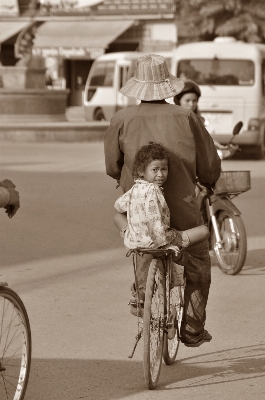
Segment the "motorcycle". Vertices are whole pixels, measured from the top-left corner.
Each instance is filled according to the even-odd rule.
[[[239,273],[244,265],[247,252],[247,239],[245,227],[241,217],[241,213],[232,201],[232,199],[251,188],[250,171],[222,171],[219,179],[213,189],[208,189],[197,183],[197,198],[204,221],[208,226],[210,234],[209,239],[210,249],[216,257],[218,265],[222,272],[230,275],[234,275]],[[221,159],[226,159],[231,157],[236,151],[240,150],[237,146],[233,146],[232,141],[241,129],[244,123],[240,122],[235,125],[233,132],[233,136],[226,147],[217,150],[218,154]]]

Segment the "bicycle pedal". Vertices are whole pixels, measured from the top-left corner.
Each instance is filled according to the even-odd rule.
[[[143,318],[144,308],[144,304],[143,300],[140,300],[138,303],[137,300],[132,299],[134,300],[130,300],[128,304],[130,307],[130,311],[132,315],[137,316],[141,318]]]
[[[137,307],[137,304],[141,306],[142,307],[144,306],[144,302],[143,300],[139,300],[138,303],[136,299],[134,300],[135,299],[131,300],[128,302],[128,305],[131,305]]]

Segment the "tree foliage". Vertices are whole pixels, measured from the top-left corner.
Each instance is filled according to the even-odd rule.
[[[239,40],[247,42],[260,42],[265,43],[265,0],[176,0],[176,16],[178,28],[178,33],[180,41],[184,42],[191,41],[213,40],[216,36],[232,36]]]

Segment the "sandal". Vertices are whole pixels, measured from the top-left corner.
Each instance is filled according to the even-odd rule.
[[[128,304],[130,307],[130,311],[132,315],[137,316],[143,318],[144,308],[144,302],[143,300],[139,300],[137,305],[137,301],[136,298],[134,298],[130,300]]]

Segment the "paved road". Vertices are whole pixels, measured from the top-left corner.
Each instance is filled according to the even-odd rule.
[[[213,341],[196,349],[180,348],[178,362],[169,368],[163,365],[158,390],[150,392],[145,389],[142,368],[142,342],[131,361],[127,357],[131,351],[136,333],[136,320],[128,313],[129,286],[133,277],[131,260],[126,258],[122,242],[112,222],[113,202],[120,193],[111,179],[105,176],[102,143],[41,143],[1,143],[1,179],[8,177],[16,182],[21,194],[21,209],[14,220],[9,221],[2,211],[0,218],[1,244],[1,280],[6,279],[13,288],[19,292],[28,309],[33,335],[33,351],[32,370],[26,400],[69,400],[82,399],[113,400],[164,399],[169,400],[178,398],[206,400],[215,398],[222,399],[264,399],[265,389],[265,336],[264,304],[265,262],[264,209],[265,187],[264,183],[265,161],[253,161],[241,160],[224,162],[224,170],[251,169],[253,189],[235,201],[242,211],[248,234],[249,251],[245,267],[239,275],[233,277],[224,275],[215,265],[212,269],[212,285],[207,311],[207,328],[213,335]]]

